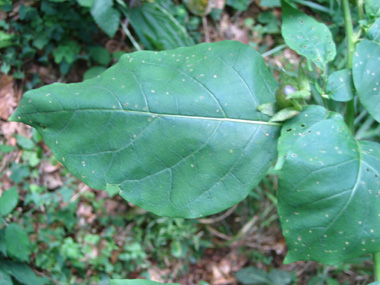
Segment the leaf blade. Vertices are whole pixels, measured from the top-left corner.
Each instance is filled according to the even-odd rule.
[[[380,108],[380,81],[378,77],[380,73],[380,44],[366,39],[364,39],[357,45],[353,61],[353,77],[358,96],[363,105],[376,121],[380,122],[380,114],[378,111]]]
[[[161,215],[184,217],[199,217],[223,210],[242,200],[265,174],[276,154],[276,141],[279,129],[278,124],[266,122],[270,118],[256,110],[260,104],[273,102],[277,83],[268,71],[261,56],[249,47],[237,42],[221,42],[161,52],[140,52],[126,55],[113,67],[96,78],[77,84],[54,84],[25,94],[21,106],[11,119],[31,124],[39,130],[57,158],[75,175],[93,188],[104,189],[109,185],[120,186],[122,196],[133,203]]]
[[[286,1],[282,0],[283,14],[283,22],[281,32],[284,39],[288,46],[299,54],[304,56],[315,63],[320,69],[325,70],[327,63],[333,60],[336,54],[336,48],[330,31],[326,25],[317,21],[311,17],[301,12],[289,5]]]
[[[292,144],[291,148],[279,148],[279,154],[286,159],[279,176],[279,213],[289,251],[285,262],[293,262],[299,260],[312,260],[329,264],[334,264],[369,253],[378,251],[380,247],[380,229],[378,221],[380,220],[378,192],[376,186],[379,181],[380,145],[373,142],[359,142],[354,139],[340,115],[328,112],[321,107],[310,106],[296,118],[285,124],[280,140],[281,145]],[[295,137],[292,132],[298,133]]]

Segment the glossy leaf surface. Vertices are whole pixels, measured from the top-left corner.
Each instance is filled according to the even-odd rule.
[[[353,61],[353,77],[358,96],[362,104],[373,117],[376,121],[380,122],[380,76],[380,44],[369,40],[364,39],[357,45]]]
[[[285,160],[279,175],[279,183],[278,210],[284,234],[289,250],[285,260],[286,263],[302,260],[312,260],[328,264],[334,264],[353,258],[380,250],[380,194],[379,190],[380,180],[380,144],[366,141],[355,141],[340,115],[328,112],[324,108],[317,106],[309,106],[298,116],[284,124],[279,142],[279,155]]]
[[[256,106],[273,101],[277,83],[267,69],[261,56],[251,48],[240,43],[228,41],[160,52],[139,52],[123,56],[117,64],[96,78],[77,84],[54,84],[26,93],[11,119],[29,124],[38,129],[56,157],[75,175],[91,187],[98,189],[110,187],[119,187],[123,198],[159,215],[193,218],[218,212],[240,202],[257,184],[265,174],[276,155],[276,146],[279,129],[277,124],[267,122],[269,117],[259,112]]]
[[[320,69],[325,70],[327,63],[334,59],[336,52],[336,48],[330,31],[326,25],[317,21],[313,18],[301,12],[289,5],[286,1],[282,1],[283,14],[282,35],[287,45],[301,55],[304,56],[316,64]]]
[[[326,92],[330,97],[332,99],[336,101],[342,102],[346,102],[351,100],[354,96],[354,86],[352,78],[352,72],[348,69],[343,69],[333,73],[329,75],[326,87]]]

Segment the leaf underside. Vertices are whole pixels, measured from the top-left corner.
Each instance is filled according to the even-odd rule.
[[[355,140],[346,126],[341,116],[335,113],[331,113],[318,106],[310,106],[295,118],[287,122],[283,127],[279,143],[279,156],[286,158],[279,175],[279,184],[278,211],[289,251],[285,261],[287,263],[302,260],[312,260],[329,264],[334,264],[366,254],[380,251],[380,149],[379,143]]]
[[[276,155],[276,146],[279,126],[267,122],[269,118],[257,111],[257,106],[273,101],[277,83],[267,70],[261,55],[242,43],[228,41],[160,52],[137,52],[123,56],[117,64],[99,76],[81,83],[71,84],[58,83],[28,92],[24,95],[19,107],[10,119],[31,125],[39,131],[57,159],[71,172],[92,188],[105,189],[111,186],[120,188],[122,197],[133,203],[159,215],[192,218],[212,214],[225,209],[244,199],[263,177]]]

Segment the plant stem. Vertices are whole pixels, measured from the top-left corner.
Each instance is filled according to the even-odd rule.
[[[364,0],[357,0],[357,4],[359,16],[359,20],[363,20],[364,18]]]
[[[375,280],[373,281],[380,282],[380,252],[375,252],[376,253],[373,253],[374,268],[375,276]]]
[[[353,54],[354,56],[355,46],[353,30],[352,19],[348,0],[342,0],[342,7],[344,15],[345,27],[347,42],[347,68],[352,70]],[[354,100],[350,100],[352,101],[347,102],[346,109],[346,122],[348,126],[352,133],[354,133],[354,121],[355,109]]]

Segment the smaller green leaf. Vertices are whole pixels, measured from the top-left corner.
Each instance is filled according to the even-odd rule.
[[[368,112],[372,115],[374,119],[380,122],[380,82],[379,78],[380,70],[380,44],[370,40],[364,39],[357,46],[354,54],[353,63],[353,79],[358,96],[361,102]]]
[[[11,172],[10,179],[12,179],[15,183],[19,183],[23,181],[22,180],[30,175],[30,171],[28,166],[26,165],[14,163],[12,163],[11,168],[12,174]]]
[[[365,2],[365,6],[366,14],[371,18],[376,18],[380,17],[380,1],[376,0],[366,0]]]
[[[32,150],[35,146],[34,142],[30,139],[21,135],[16,134],[15,136],[17,140],[17,144],[22,148],[28,150]]]
[[[15,148],[13,146],[7,145],[0,145],[0,152],[4,153],[8,153],[14,150]]]
[[[112,0],[94,0],[91,10],[91,14],[93,17],[97,25],[111,38],[113,38],[118,28],[121,16],[118,10],[114,9]]]
[[[99,46],[97,47],[91,47],[90,50],[90,55],[92,59],[96,62],[101,65],[106,66],[110,63],[111,59],[111,55],[107,49],[103,47]]]
[[[110,285],[155,285],[160,284],[175,285],[179,285],[181,284],[175,283],[162,283],[148,280],[140,279],[111,279],[110,281]]]
[[[285,271],[281,270],[274,269],[269,272],[268,277],[274,284],[272,285],[286,285],[291,283],[293,279],[291,274]]]
[[[368,31],[368,38],[373,41],[380,43],[380,17],[374,22],[376,23],[373,23]]]
[[[105,71],[106,69],[105,67],[99,66],[95,66],[90,68],[84,73],[83,78],[83,80],[87,80],[95,77],[99,75]]]
[[[281,122],[289,119],[294,117],[294,116],[298,115],[300,111],[295,109],[296,108],[290,107],[288,108],[283,109],[274,115],[270,120],[270,122]]]
[[[7,253],[11,256],[21,261],[29,262],[29,256],[31,252],[30,243],[28,235],[23,228],[18,225],[19,224],[11,223],[6,227],[5,236],[7,248]]]
[[[68,42],[60,45],[53,51],[53,55],[55,63],[57,64],[61,64],[65,62],[69,65],[73,63],[76,59],[80,51],[80,47],[78,43],[74,41],[70,41]]]
[[[19,197],[17,187],[12,187],[6,191],[5,190],[0,198],[0,215],[5,216],[12,212],[12,211],[16,206],[18,202]]]
[[[283,14],[282,35],[288,46],[299,54],[306,57],[317,65],[320,69],[325,70],[327,63],[334,59],[336,54],[336,48],[330,31],[326,25],[317,21],[313,18],[299,11],[291,6],[286,1],[282,0]]]
[[[326,92],[330,97],[332,99],[336,101],[342,102],[346,102],[351,100],[354,96],[354,86],[352,76],[352,72],[348,69],[345,69],[334,72],[328,78],[326,88]]]
[[[271,282],[268,278],[268,274],[264,271],[254,267],[249,266],[251,267],[246,267],[238,271],[235,275],[239,282],[246,285],[263,284],[268,284]]]
[[[278,107],[276,102],[271,102],[273,103],[266,103],[261,105],[257,107],[258,110],[264,114],[269,116],[271,117],[275,115],[277,111]]]

